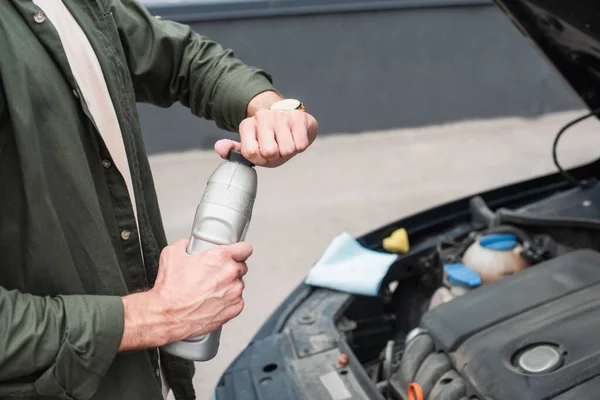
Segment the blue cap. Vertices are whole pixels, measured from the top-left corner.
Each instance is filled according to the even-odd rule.
[[[515,235],[509,234],[490,234],[482,237],[479,242],[480,246],[491,250],[502,251],[510,250],[517,246],[517,239]]]
[[[444,270],[448,278],[449,283],[454,284],[460,284],[465,285],[471,287],[476,287],[482,284],[481,278],[478,272],[472,269],[461,263],[445,264],[444,266]]]

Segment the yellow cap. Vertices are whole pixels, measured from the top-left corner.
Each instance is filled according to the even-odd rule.
[[[396,229],[389,237],[383,239],[383,247],[386,251],[394,253],[404,254],[408,252],[410,247],[409,244],[408,234],[404,228]]]

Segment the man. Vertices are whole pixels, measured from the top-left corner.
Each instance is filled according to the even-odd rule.
[[[214,120],[219,127],[240,133],[241,143],[220,140],[214,147],[223,158],[234,147],[259,166],[277,167],[308,147],[317,135],[317,122],[294,101],[291,108],[275,90],[267,73],[244,64],[219,45],[193,33],[188,27],[152,17],[136,0],[2,0],[0,10],[0,399],[97,399],[162,400],[161,379],[172,388],[176,399],[195,399],[192,383],[193,364],[157,350],[167,343],[212,331],[242,312],[243,277],[252,248],[245,243],[221,247],[196,256],[186,255],[186,240],[167,246],[136,110],[136,100],[165,107],[179,101],[199,117]]]

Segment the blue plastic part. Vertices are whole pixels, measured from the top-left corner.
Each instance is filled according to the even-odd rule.
[[[463,264],[459,263],[453,263],[444,265],[444,270],[448,278],[449,284],[460,284],[465,285],[471,287],[476,287],[481,285],[481,278],[478,272],[470,268]]]
[[[492,250],[501,251],[505,251],[510,250],[516,247],[518,242],[516,236],[511,234],[490,234],[482,237],[479,242],[480,246]]]

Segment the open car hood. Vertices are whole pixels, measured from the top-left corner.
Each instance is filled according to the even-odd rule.
[[[537,47],[550,61],[588,107],[593,110],[600,108],[600,1],[593,0],[494,0],[523,34],[531,39]]]

